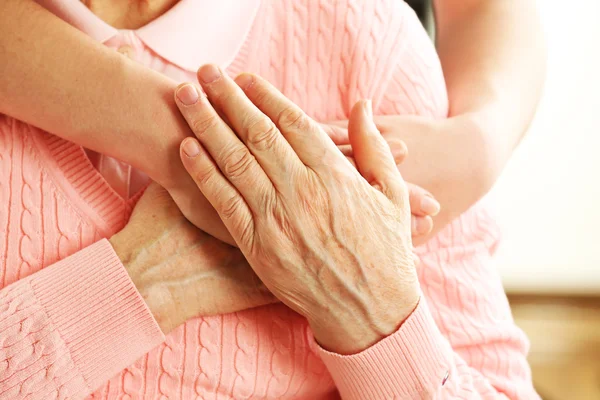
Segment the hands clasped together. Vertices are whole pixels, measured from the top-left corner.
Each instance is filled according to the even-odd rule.
[[[234,81],[214,66],[206,65],[197,73],[203,89],[190,84],[180,85],[175,100],[196,137],[182,141],[181,156],[185,168],[217,212],[239,248],[234,249],[199,231],[182,217],[162,189],[152,186],[145,195],[164,198],[163,212],[134,213],[128,226],[111,240],[143,296],[165,332],[195,315],[234,311],[275,301],[274,297],[307,318],[316,339],[325,349],[343,354],[359,352],[394,332],[416,307],[420,294],[412,249],[409,189],[401,177],[390,149],[373,122],[370,101],[361,101],[353,108],[347,128],[354,165],[336,146],[322,127],[262,78],[244,73]],[[125,245],[129,237],[137,237],[137,246]],[[171,254],[171,261],[158,260],[159,254]],[[148,228],[148,213],[156,220]],[[143,197],[138,207],[149,207]],[[138,251],[119,251],[126,248],[145,249]],[[135,234],[127,235],[127,229],[136,230]],[[205,310],[208,296],[211,310]]]

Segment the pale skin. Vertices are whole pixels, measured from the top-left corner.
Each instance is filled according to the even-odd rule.
[[[93,150],[120,158],[143,170],[167,189],[187,217],[199,227],[207,220],[206,231],[223,240],[230,240],[228,233],[179,160],[178,149],[182,139],[193,134],[176,108],[172,95],[176,85],[171,80],[137,64],[95,42],[39,7],[31,0],[16,0],[0,3],[0,59],[10,59],[11,63],[0,63],[0,112],[33,124]],[[429,190],[442,206],[432,231],[430,218],[439,210],[419,208],[423,201],[411,199],[412,214],[425,224],[423,232],[432,232],[415,238],[415,244],[422,243],[470,206],[488,191],[526,130],[535,109],[542,86],[545,57],[533,0],[436,0],[437,44],[450,97],[450,119],[439,121],[403,116],[375,117],[375,123],[394,151],[394,143],[405,142],[411,154],[400,168],[405,179]],[[97,0],[86,4],[110,23],[133,29],[155,18],[171,6],[165,1],[130,2],[127,11],[116,7],[124,2]],[[136,118],[128,118],[121,113],[131,104],[136,104]],[[335,134],[340,143],[349,142],[343,135]]]

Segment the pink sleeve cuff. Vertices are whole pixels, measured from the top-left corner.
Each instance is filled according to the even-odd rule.
[[[358,354],[344,356],[324,350],[315,342],[318,353],[330,372],[343,399],[390,399],[394,398],[411,399],[429,398],[431,394],[436,393],[447,379],[452,364],[452,350],[441,334],[434,321],[424,298],[422,297],[416,309],[395,333]]]
[[[40,303],[65,343],[72,359],[91,392],[164,340],[164,336],[141,296],[137,291],[127,272],[108,241],[102,240],[60,261],[32,276],[31,285]]]

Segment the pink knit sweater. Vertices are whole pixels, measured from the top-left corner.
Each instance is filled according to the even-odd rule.
[[[346,399],[492,398],[535,399],[526,358],[527,340],[514,323],[497,273],[489,264],[498,236],[496,225],[479,205],[464,214],[418,251],[423,261],[418,273],[425,299],[397,332],[360,354],[344,356],[328,353],[317,346],[304,319],[280,304],[222,316],[192,319],[164,338],[106,238],[124,227],[136,199],[123,200],[94,168],[81,147],[0,114],[0,399],[72,399],[88,397],[107,399],[334,399],[340,396]],[[218,61],[232,75],[249,70],[267,78],[317,120],[345,119],[353,103],[360,98],[372,98],[378,114],[418,114],[442,119],[447,114],[447,100],[441,68],[432,45],[412,11],[400,0],[356,1],[298,0],[226,1],[185,0],[161,18],[139,31],[117,31],[103,24],[75,0],[40,0],[47,8],[115,50],[126,44],[132,59],[181,81],[195,79],[194,70],[203,61]],[[226,40],[218,36],[231,26]],[[218,13],[218,6],[231,11]]]

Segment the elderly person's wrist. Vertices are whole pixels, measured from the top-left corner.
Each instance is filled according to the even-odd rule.
[[[152,296],[148,286],[144,281],[143,274],[160,263],[160,260],[155,260],[154,257],[147,257],[139,258],[135,256],[143,250],[143,246],[136,245],[136,235],[132,235],[131,231],[126,228],[112,237],[108,240],[121,261],[134,285],[144,300],[150,311],[163,333],[167,334],[175,328],[185,322],[177,313],[170,313],[165,311],[165,302]]]
[[[308,311],[310,326],[317,343],[325,350],[342,355],[356,354],[372,346],[397,331],[402,324],[412,313],[419,303],[420,293],[418,281],[411,278],[412,282],[401,278],[395,286],[399,289],[393,297],[385,296],[385,298],[373,295],[377,291],[376,287],[363,290],[367,294],[359,301],[355,299],[343,299],[327,301],[327,303],[316,307],[316,311]],[[378,285],[395,285],[389,282],[378,282]]]
[[[151,184],[138,202],[127,225],[109,240],[136,288],[144,300],[165,335],[192,317],[225,314],[273,303],[275,298],[264,286],[239,251],[196,228],[183,216],[168,192],[158,185]]]

